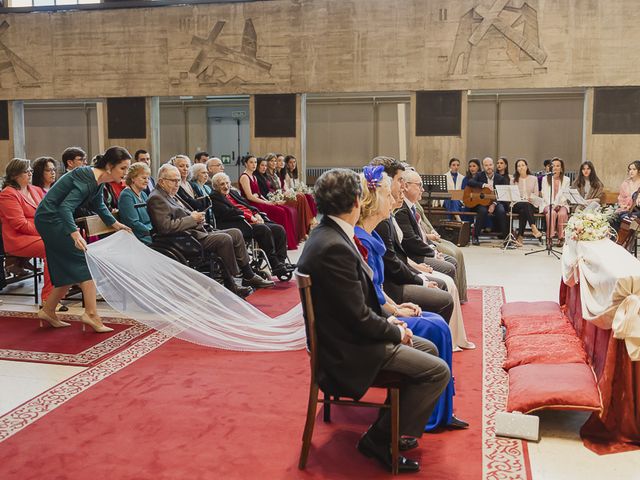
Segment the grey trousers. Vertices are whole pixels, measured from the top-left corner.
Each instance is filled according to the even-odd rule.
[[[402,285],[402,297],[398,303],[410,302],[418,304],[422,310],[438,314],[442,316],[447,323],[449,323],[454,307],[454,303],[452,295],[445,290],[438,288],[429,288],[425,286],[417,285]],[[440,282],[444,283],[441,279],[436,279]]]
[[[438,399],[450,380],[451,373],[446,362],[438,357],[438,351],[435,345],[429,341],[416,336],[413,340],[413,346],[388,344],[385,354],[385,362],[380,370],[398,373],[409,378],[400,387],[399,398],[400,402],[399,411],[400,422],[399,426],[400,434],[415,437],[421,437],[425,427]],[[383,409],[375,425],[380,432],[390,435],[391,418],[389,409]]]
[[[467,286],[466,269],[462,250],[453,243],[446,240],[442,239],[435,244],[439,252],[445,254],[445,256],[453,256],[456,261],[456,277],[455,281],[459,294],[461,302],[466,302],[468,298],[467,295]]]
[[[450,276],[455,282],[456,278],[456,267],[457,263],[454,257],[448,256],[450,255],[446,255],[444,260],[437,259],[432,257],[425,257],[422,262],[432,267],[436,271]]]
[[[232,275],[238,275],[240,271],[239,267],[243,267],[249,264],[250,261],[246,249],[243,236],[239,229],[232,228],[232,229],[214,231],[203,235],[198,238],[205,251],[214,253],[219,256],[228,272]]]

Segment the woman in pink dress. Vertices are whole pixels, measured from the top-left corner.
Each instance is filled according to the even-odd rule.
[[[569,203],[562,192],[570,187],[570,178],[564,175],[564,163],[562,159],[556,157],[552,161],[552,169],[553,175],[548,177],[543,181],[541,194],[543,202],[540,207],[543,213],[547,214],[551,208],[550,238],[553,238],[557,234],[557,246],[561,248],[564,244],[564,229],[568,219],[568,213]],[[549,205],[549,200],[551,196],[551,205]]]
[[[288,248],[290,250],[296,250],[298,243],[298,237],[295,219],[292,215],[291,210],[282,205],[276,204],[265,199],[261,194],[257,179],[254,174],[257,167],[257,160],[255,156],[248,156],[243,159],[245,170],[241,175],[239,179],[240,190],[242,194],[251,204],[265,213],[274,222],[283,226],[286,232]]]
[[[31,185],[32,171],[29,160],[16,158],[10,161],[6,168],[5,182],[0,197],[0,221],[2,225],[2,237],[6,254],[14,256],[28,258],[42,258],[44,262],[44,283],[42,291],[42,300],[46,301],[53,287],[50,279],[43,240],[36,229],[34,221],[36,209],[44,197],[44,193],[41,188]]]

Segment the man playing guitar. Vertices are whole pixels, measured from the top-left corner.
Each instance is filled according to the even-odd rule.
[[[489,194],[483,201],[479,201],[477,206],[473,206],[473,210],[477,213],[475,223],[472,240],[472,245],[479,245],[479,234],[485,226],[488,214],[494,214],[494,225],[499,233],[501,239],[504,239],[507,235],[508,224],[504,205],[495,200],[495,194]],[[484,189],[494,193],[494,185],[508,185],[509,181],[498,174],[494,170],[494,162],[491,157],[487,157],[482,160],[483,171],[476,174],[473,178],[468,181],[468,186],[478,189]]]

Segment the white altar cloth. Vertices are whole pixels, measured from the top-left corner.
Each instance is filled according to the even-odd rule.
[[[562,257],[562,272],[564,282],[569,286],[579,285],[583,318],[604,329],[612,329],[615,338],[624,340],[629,355],[632,361],[640,361],[640,261],[623,248],[609,239],[595,241],[574,241],[568,240],[564,247]]]

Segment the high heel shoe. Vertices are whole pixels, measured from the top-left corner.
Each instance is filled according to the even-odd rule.
[[[37,314],[39,321],[39,325],[41,328],[44,327],[44,323],[45,321],[50,325],[55,328],[59,328],[66,327],[70,326],[70,323],[65,322],[58,319],[50,317],[44,310],[39,310]]]
[[[106,333],[111,332],[115,329],[103,325],[99,316],[97,321],[91,318],[87,313],[83,313],[81,317],[82,326],[82,330],[85,331],[88,324],[96,333]]]

